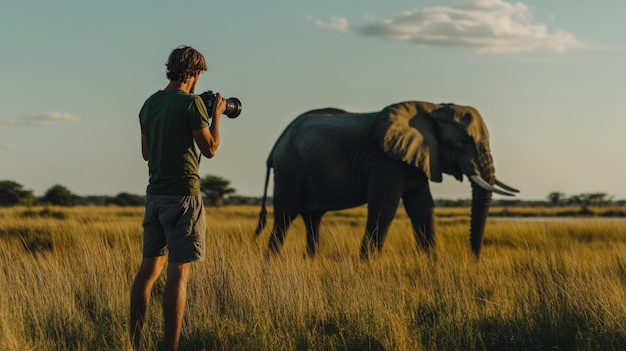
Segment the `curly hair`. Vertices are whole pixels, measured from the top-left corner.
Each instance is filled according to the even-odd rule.
[[[200,52],[189,46],[179,46],[171,52],[171,53],[166,64],[166,76],[169,80],[174,81],[185,82],[198,71],[206,71],[207,67],[204,56]]]

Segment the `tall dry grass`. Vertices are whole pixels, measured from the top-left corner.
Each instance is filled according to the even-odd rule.
[[[475,261],[469,250],[467,212],[438,210],[438,248],[429,256],[417,250],[406,216],[399,214],[391,228],[383,252],[367,262],[357,258],[364,227],[365,208],[327,214],[322,223],[321,247],[315,260],[306,258],[303,222],[298,220],[289,232],[281,256],[265,259],[268,230],[256,240],[252,237],[259,209],[252,207],[227,207],[218,209],[206,208],[209,222],[207,261],[194,265],[183,329],[182,350],[537,350],[548,349],[589,350],[626,349],[626,221],[589,219],[583,221],[541,222],[512,222],[489,220],[481,261]],[[142,209],[109,207],[55,208],[17,208],[0,209],[0,348],[4,350],[122,350],[130,348],[127,335],[129,288],[140,259]],[[162,319],[160,301],[164,286],[163,278],[156,284],[145,333],[149,349],[159,349]]]

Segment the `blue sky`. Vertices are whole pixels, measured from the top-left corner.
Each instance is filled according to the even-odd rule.
[[[625,2],[614,0],[595,2],[575,0],[530,1],[478,0],[433,1],[369,0],[266,1],[236,0],[218,3],[207,1],[44,1],[27,0],[0,3],[0,77],[0,180],[13,180],[40,195],[57,183],[80,195],[115,195],[121,192],[143,194],[147,183],[147,166],[141,157],[138,111],[146,97],[167,85],[164,64],[171,50],[180,44],[192,45],[205,55],[209,68],[200,78],[196,91],[213,90],[239,98],[244,106],[238,119],[223,118],[221,125],[222,142],[216,158],[202,161],[200,175],[213,174],[229,179],[239,195],[261,196],[268,152],[285,126],[300,113],[316,108],[335,107],[357,112],[373,112],[397,101],[414,100],[472,105],[480,111],[487,124],[498,178],[522,190],[521,199],[544,199],[552,190],[571,195],[587,192],[604,192],[618,199],[626,199],[624,175],[626,168],[626,117],[622,108],[626,99]],[[470,198],[468,180],[460,184],[450,176],[432,187],[435,198]]]

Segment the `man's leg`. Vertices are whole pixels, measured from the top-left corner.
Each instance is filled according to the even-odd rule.
[[[150,299],[150,296],[153,285],[159,276],[163,268],[166,261],[166,255],[154,258],[144,258],[136,275],[131,289],[130,304],[130,338],[134,349],[141,350],[142,344],[142,335],[141,333]]]
[[[164,325],[164,338],[163,343],[165,351],[174,351],[178,349],[184,312],[186,304],[187,286],[191,269],[191,262],[185,263],[169,263],[167,270],[167,279],[163,301]]]

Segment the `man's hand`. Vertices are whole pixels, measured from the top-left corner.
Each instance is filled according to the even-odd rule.
[[[226,106],[226,99],[222,97],[219,93],[215,93],[215,97],[213,103],[213,109],[212,114],[213,118],[218,118],[225,112]]]

